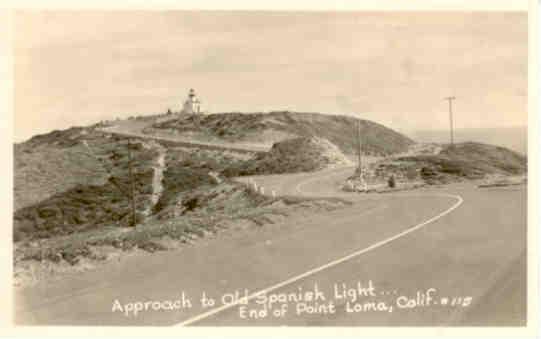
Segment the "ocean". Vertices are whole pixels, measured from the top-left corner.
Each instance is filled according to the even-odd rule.
[[[493,128],[486,128],[456,129],[454,135],[455,142],[462,142],[471,141],[495,145],[502,146],[523,154],[527,156],[528,130],[525,126],[523,127]],[[418,142],[450,143],[450,134],[449,130],[419,130],[407,133],[406,135]]]

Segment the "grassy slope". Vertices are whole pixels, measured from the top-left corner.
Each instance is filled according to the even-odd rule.
[[[185,239],[194,233],[213,232],[224,223],[246,220],[259,225],[268,222],[267,213],[283,213],[278,210],[269,212],[267,206],[273,205],[276,200],[261,196],[223,178],[217,181],[209,172],[237,175],[226,171],[231,168],[248,168],[251,163],[256,172],[272,173],[293,167],[298,170],[298,162],[289,162],[280,145],[289,145],[288,141],[277,145],[272,153],[258,154],[254,160],[225,152],[168,147],[163,181],[164,191],[150,218],[143,227],[124,232],[116,226],[127,224],[128,201],[111,182],[102,168],[103,163],[113,168],[113,175],[121,187],[127,188],[127,147],[123,138],[111,137],[90,128],[74,128],[35,137],[25,143],[15,145],[15,177],[16,206],[23,206],[15,211],[15,236],[25,241],[19,242],[20,258],[77,261],[77,257],[90,255],[89,245],[110,245],[122,248],[140,247],[153,251],[161,247],[152,240],[166,236],[176,239]],[[462,143],[452,148],[446,147],[440,154],[393,158],[398,168],[404,167],[421,173],[426,181],[439,182],[461,178],[476,178],[488,174],[522,174],[527,168],[526,158],[504,148],[475,143]],[[231,133],[227,138],[243,139],[242,132],[253,133],[270,127],[303,135],[322,134],[341,143],[343,148],[351,140],[346,133],[339,133],[339,128],[354,130],[353,118],[283,113],[272,113],[247,118],[243,115],[208,116],[201,124],[216,134]],[[144,209],[148,204],[152,171],[150,164],[156,153],[135,139],[132,148],[136,165],[138,210]],[[376,139],[379,132],[383,139],[374,143],[397,150],[410,142],[382,127],[365,132]],[[51,242],[38,248],[27,245],[39,238],[49,238]],[[88,150],[82,145],[83,140],[90,144],[96,156],[102,160],[84,155]],[[300,158],[303,165],[313,167],[305,153],[301,151]],[[279,198],[282,205],[294,204],[300,201]],[[276,158],[287,162],[275,167]],[[368,121],[363,128],[374,127]],[[243,123],[255,123],[246,127]]]
[[[157,250],[166,249],[162,243],[165,238],[180,242],[189,242],[195,237],[201,237],[232,225],[251,225],[260,226],[286,216],[297,208],[311,208],[315,211],[343,206],[346,202],[333,199],[299,199],[284,197],[273,199],[259,194],[238,183],[232,182],[223,177],[217,177],[218,173],[231,166],[236,166],[249,160],[247,154],[168,146],[166,150],[162,195],[148,217],[138,216],[141,227],[133,228],[118,227],[127,225],[130,214],[128,198],[118,188],[128,189],[127,172],[127,146],[125,138],[110,136],[91,128],[73,128],[38,136],[24,143],[16,145],[15,173],[27,171],[43,179],[37,186],[20,179],[16,181],[16,189],[23,197],[37,195],[36,199],[17,209],[14,214],[15,260],[16,266],[25,261],[30,260],[77,263],[81,257],[100,260],[104,258],[95,247],[110,246],[124,250],[137,247],[151,252]],[[143,143],[134,137],[131,146],[135,167],[137,202],[138,213],[148,208],[150,198],[153,160],[158,156],[155,146]],[[94,156],[89,156],[84,142],[89,144]],[[50,161],[52,155],[58,155],[58,160]],[[41,164],[48,166],[44,172]],[[111,169],[110,175],[104,167]]]
[[[19,243],[15,251],[15,261],[19,263],[29,260],[58,262],[64,260],[74,265],[83,257],[98,260],[106,259],[95,247],[110,246],[123,250],[139,248],[149,252],[169,249],[170,243],[164,245],[162,241],[167,238],[179,243],[189,243],[194,240],[230,227],[258,227],[276,222],[296,213],[297,209],[302,209],[307,213],[316,213],[322,210],[331,210],[352,204],[344,200],[332,198],[324,199],[308,199],[289,197],[272,198],[258,194],[244,185],[226,180],[219,184],[205,185],[186,191],[180,192],[179,200],[181,209],[174,205],[164,206],[156,216],[145,223],[142,227],[123,229],[116,227],[106,227],[80,232],[76,232],[63,236],[39,240],[37,247],[35,241]],[[190,208],[190,202],[196,200],[196,208]]]
[[[358,147],[356,143],[357,127],[357,122],[360,121],[363,141],[363,149],[366,154],[382,155],[396,153],[405,151],[409,145],[413,144],[412,140],[382,125],[366,120],[361,120],[351,117],[310,113],[278,112],[269,113],[225,113],[205,115],[196,118],[189,116],[182,119],[177,119],[155,124],[152,128],[174,130],[181,134],[187,134],[217,138],[229,142],[254,142],[271,143],[296,136],[309,137],[314,136],[326,139],[336,145],[346,154],[354,154]],[[273,133],[273,138],[278,134],[279,140],[264,140]]]
[[[298,138],[288,139],[274,144],[269,152],[263,152],[259,153],[253,158],[243,162],[234,164],[230,166],[222,172],[225,176],[230,177],[250,175],[278,174],[287,173],[307,172],[318,170],[324,168],[328,165],[339,164],[349,164],[349,160],[333,145],[322,139],[300,137]]]
[[[65,149],[56,146],[31,148],[27,147],[21,147],[17,145],[14,149],[14,210],[37,203],[59,192],[68,190],[80,184],[87,185],[96,185],[103,184],[106,180],[106,173],[95,159],[85,155],[86,149],[81,145],[69,149]]]
[[[128,156],[126,139],[107,136],[90,128],[73,128],[63,131],[57,131],[35,137],[24,143],[15,146],[15,191],[14,236],[16,240],[57,236],[86,230],[105,225],[123,225],[127,223],[129,202],[126,192],[128,191]],[[153,171],[150,167],[151,162],[156,155],[154,150],[144,148],[141,142],[134,140],[131,146],[134,161],[136,204],[140,211],[149,204]],[[35,178],[37,180],[25,180],[25,176]],[[90,145],[91,151],[84,145],[83,141]]]
[[[518,153],[502,147],[489,145],[480,143],[468,142],[456,144],[453,147],[447,146],[437,155],[426,155],[402,157],[395,160],[407,166],[404,167],[412,167],[419,170],[421,176],[425,181],[430,182],[452,181],[458,179],[479,179],[483,178],[487,175],[519,175],[527,172],[527,158]]]
[[[107,180],[107,174],[95,157],[89,155],[88,149],[82,144],[80,140],[87,140],[89,144],[103,144],[103,135],[96,133],[90,133],[88,128],[75,127],[68,129],[35,136],[28,141],[14,145],[14,210],[37,203],[57,193],[65,191],[79,185],[97,185],[104,184]]]
[[[128,197],[119,190],[119,185],[125,192],[129,189],[127,159],[127,144],[124,138],[107,136],[90,128],[84,129],[75,128],[36,137],[25,143],[17,145],[16,158],[25,157],[37,167],[42,161],[52,168],[46,173],[39,173],[36,168],[28,167],[45,180],[39,185],[33,187],[32,183],[20,179],[16,184],[16,189],[23,197],[36,195],[40,197],[18,209],[14,214],[14,235],[16,241],[43,239],[127,225],[131,216]],[[210,191],[226,178],[216,179],[211,173],[215,176],[229,168],[243,168],[250,160],[247,155],[227,152],[170,146],[166,148],[165,167],[162,180],[163,191],[150,216],[138,215],[138,222],[143,223],[157,216],[182,215],[188,211],[204,208],[208,203],[209,198],[201,198],[205,191]],[[134,158],[136,183],[136,207],[138,212],[145,210],[149,205],[153,172],[152,161],[157,155],[155,149],[143,146],[137,138],[132,139],[132,154]],[[83,166],[87,171],[79,171],[66,167],[62,161],[52,162],[46,160],[51,153],[67,155],[78,155],[85,162],[73,163],[73,167]],[[87,155],[89,151],[83,144],[83,140],[89,144],[95,157]],[[91,172],[100,177],[98,182],[93,182]],[[112,177],[107,174],[102,165],[112,170]],[[21,171],[21,164],[17,161],[15,172]],[[57,184],[63,177],[65,181],[62,186]],[[249,209],[254,207],[249,204],[244,207]],[[116,186],[110,179],[115,178]]]

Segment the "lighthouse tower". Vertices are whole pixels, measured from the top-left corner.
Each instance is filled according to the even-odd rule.
[[[189,91],[188,97],[184,103],[183,108],[181,112],[183,114],[199,114],[200,112],[200,102],[195,93],[194,89],[192,87]]]

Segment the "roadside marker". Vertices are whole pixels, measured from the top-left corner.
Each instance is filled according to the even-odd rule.
[[[276,198],[276,193],[273,189],[272,191],[272,197],[275,198]]]
[[[260,193],[263,194],[264,194],[264,187],[261,187]]]

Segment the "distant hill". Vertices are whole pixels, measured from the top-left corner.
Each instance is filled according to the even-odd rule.
[[[221,141],[228,142],[271,144],[288,139],[299,137],[316,137],[326,139],[340,148],[343,153],[350,154],[355,154],[357,150],[357,125],[360,120],[363,148],[363,153],[371,155],[387,155],[406,151],[415,141],[395,131],[377,123],[365,120],[361,120],[352,117],[314,113],[300,113],[284,111],[267,113],[223,113],[204,115],[198,117],[190,116],[183,117],[153,124],[151,128],[147,128],[145,132],[150,133],[154,131],[168,131],[181,137],[185,136],[195,140],[217,142]]]
[[[527,157],[503,147],[473,142],[465,142],[445,147],[437,156],[433,156],[435,159],[446,160],[451,164],[455,164],[457,173],[466,176],[472,173],[494,174],[513,175],[524,174],[527,170]],[[446,172],[453,173],[452,168],[447,168]]]
[[[405,177],[409,173],[413,173],[417,172],[426,183],[443,183],[466,179],[483,179],[490,175],[505,176],[510,176],[523,175],[527,173],[527,158],[518,153],[503,147],[473,142],[456,143],[454,146],[446,145],[439,154],[407,156],[395,158],[391,164],[395,171],[403,172]]]
[[[489,128],[459,128],[454,130],[454,138],[455,142],[477,142],[505,147],[525,155],[527,154],[528,132],[527,126],[521,127]],[[433,143],[449,143],[449,130],[420,130],[416,131],[407,132],[407,135],[418,142]]]

